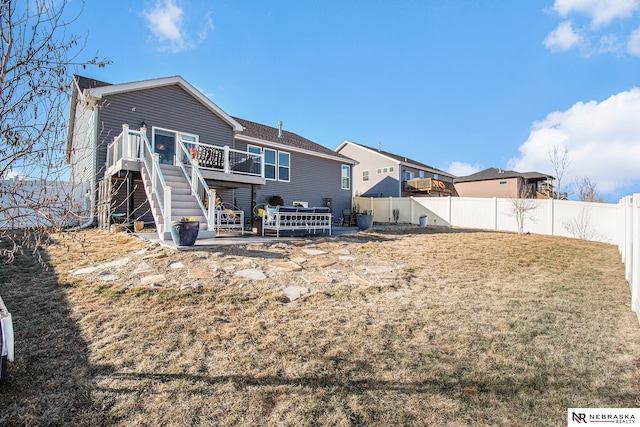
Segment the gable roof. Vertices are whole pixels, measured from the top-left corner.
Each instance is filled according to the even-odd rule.
[[[434,173],[454,178],[455,176],[449,173],[417,161],[404,156],[402,156],[375,148],[371,147],[351,141],[346,140],[336,148],[336,152],[339,152],[345,145],[350,144],[354,145],[379,155],[386,157],[403,165],[417,169],[422,169]]]
[[[78,75],[74,75],[73,77],[74,83],[78,86],[76,87],[82,91],[86,89],[106,86],[110,86],[112,84],[93,79]]]
[[[496,168],[489,168],[482,171],[463,177],[458,177],[453,181],[456,183],[480,181],[515,178],[523,178],[529,180],[535,180],[554,179],[553,176],[536,172],[530,172],[522,173],[511,170],[504,170]]]
[[[354,160],[294,133],[283,130],[283,138],[278,137],[279,129],[243,119],[230,116],[180,76],[176,76],[119,84],[111,84],[77,75],[74,75],[74,84],[72,88],[72,93],[69,128],[67,139],[67,158],[69,155],[74,124],[72,119],[75,114],[75,105],[79,96],[96,100],[109,95],[172,85],[179,86],[232,126],[238,139],[293,151],[302,152],[351,164],[356,164]]]
[[[243,132],[236,134],[236,138],[248,142],[253,142],[271,146],[277,148],[282,148],[294,151],[303,152],[337,160],[354,165],[354,160],[330,149],[292,132],[282,129],[282,138],[279,137],[279,129],[240,118],[234,117],[234,119],[244,127]]]
[[[97,100],[104,96],[166,86],[175,85],[180,87],[213,112],[230,125],[237,132],[242,131],[242,126],[213,102],[180,76],[173,76],[169,77],[120,84],[97,86],[84,89],[84,95]]]

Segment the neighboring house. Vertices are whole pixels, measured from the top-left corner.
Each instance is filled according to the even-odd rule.
[[[354,161],[329,149],[293,133],[230,116],[181,77],[177,76],[115,85],[75,76],[72,89],[67,144],[67,160],[72,166],[72,178],[75,184],[93,197],[87,224],[94,222],[95,216],[103,227],[116,217],[129,223],[135,220],[156,223],[160,235],[168,239],[168,224],[181,216],[194,217],[206,225],[211,226],[216,196],[227,206],[234,206],[244,214],[245,222],[249,222],[260,204],[266,203],[272,195],[280,195],[288,205],[296,201],[313,206],[331,205],[334,212],[350,207],[352,198],[350,175]]]
[[[486,197],[509,198],[549,198],[554,196],[554,192],[552,182],[555,178],[551,175],[535,172],[522,173],[510,170],[505,170],[494,168],[490,168],[471,175],[455,178],[455,187],[457,192],[460,197]]]
[[[357,164],[353,167],[353,184],[354,194],[365,197],[395,197],[418,196],[456,196],[453,184],[454,176],[450,174],[406,157],[362,145],[351,141],[345,140],[335,151],[355,160]]]

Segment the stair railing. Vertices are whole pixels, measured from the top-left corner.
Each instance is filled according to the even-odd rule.
[[[140,145],[140,158],[151,178],[151,193],[155,195],[158,201],[163,220],[164,232],[171,231],[171,188],[167,185],[161,170],[158,153],[154,153],[150,143],[146,135],[146,129],[142,127],[141,131],[129,131],[139,134],[142,141]],[[161,224],[152,208],[155,222],[159,226]]]
[[[182,170],[190,185],[192,192],[196,199],[207,221],[208,231],[214,231],[216,223],[215,208],[216,191],[209,188],[199,168],[198,163],[190,149],[196,147],[190,141],[186,140],[179,136],[177,139],[179,149],[176,158],[176,162]],[[193,147],[186,148],[185,142]],[[190,174],[186,167],[191,167]]]

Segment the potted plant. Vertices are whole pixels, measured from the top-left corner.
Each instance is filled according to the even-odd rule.
[[[371,228],[373,224],[373,212],[369,210],[363,210],[362,212],[357,214],[357,225],[360,230],[366,230]]]
[[[271,206],[284,206],[284,200],[281,196],[277,195],[273,195],[275,196],[270,197],[268,201],[268,204]]]
[[[171,233],[174,243],[178,246],[193,246],[197,238],[199,230],[199,221],[196,221],[195,218],[180,217],[180,220],[171,222]]]

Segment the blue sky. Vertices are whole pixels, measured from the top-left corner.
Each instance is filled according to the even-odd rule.
[[[607,201],[616,202],[620,196],[640,191],[640,0],[496,0],[278,1],[111,0],[86,2],[82,15],[73,23],[72,32],[88,37],[83,54],[110,58],[114,62],[103,69],[84,69],[81,74],[115,84],[179,74],[229,114],[273,126],[281,119],[286,129],[333,149],[346,139],[387,150],[462,176],[489,167],[554,173],[548,153],[555,146],[567,149],[570,163],[562,184],[572,184],[576,177],[589,177]]]

